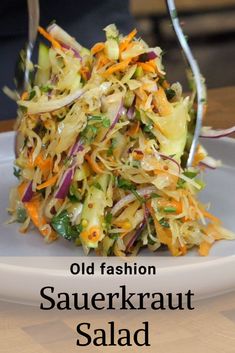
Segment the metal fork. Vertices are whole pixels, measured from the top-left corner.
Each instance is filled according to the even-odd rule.
[[[186,165],[188,167],[192,166],[194,157],[197,147],[201,129],[202,125],[203,114],[205,101],[205,93],[204,86],[202,82],[202,76],[198,65],[196,61],[188,44],[179,21],[177,14],[176,6],[175,5],[174,0],[166,0],[167,7],[170,17],[172,25],[176,34],[177,39],[181,47],[189,67],[193,75],[195,81],[196,87],[197,106],[196,117],[196,122],[192,142],[189,151],[189,153]]]
[[[39,0],[27,0],[28,8],[28,40],[25,49],[22,49],[20,53],[16,64],[15,71],[15,83],[18,94],[20,95],[29,88],[30,76],[30,65],[31,59],[37,36],[37,32],[39,24]],[[15,136],[15,154],[17,158],[20,153],[22,147],[24,143],[24,139],[22,135],[18,131]]]
[[[30,64],[35,43],[37,36],[37,31],[39,23],[39,0],[27,0],[28,8],[28,40],[25,49],[22,49],[20,53],[16,64],[15,77],[15,81],[17,92],[20,94],[28,88],[30,79]]]

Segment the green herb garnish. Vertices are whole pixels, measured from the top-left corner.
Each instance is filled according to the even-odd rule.
[[[102,187],[99,182],[97,182],[92,185],[99,190],[103,191]]]
[[[107,151],[107,155],[108,157],[113,155],[113,151],[115,147],[116,147],[118,142],[117,139],[113,138],[111,140],[111,144],[108,149]]]
[[[33,90],[29,93],[29,97],[28,100],[32,100],[35,96],[36,95],[36,91],[34,90]]]
[[[164,218],[163,218],[159,220],[160,225],[165,228],[170,228],[169,222]]]
[[[167,206],[163,208],[163,211],[166,213],[175,213],[176,212],[176,208],[171,206]]]
[[[13,168],[13,172],[14,176],[18,178],[19,179],[21,175],[21,169],[14,167]]]
[[[132,182],[122,178],[117,178],[117,187],[118,187],[124,190],[128,190],[132,192],[134,196],[138,199],[141,204],[145,202],[145,199],[140,196],[136,190],[136,187]]]
[[[109,128],[111,124],[110,121],[111,120],[107,118],[103,118],[102,123],[105,128]]]
[[[106,225],[106,229],[109,230],[111,226],[113,215],[109,212],[105,215],[104,220]]]
[[[191,179],[195,178],[197,176],[198,172],[196,171],[186,171],[182,174],[185,176]]]
[[[72,226],[69,215],[67,211],[68,210],[63,210],[61,213],[53,217],[51,221],[51,225],[53,228],[60,236],[69,241],[74,240],[78,237],[80,233],[79,228],[78,226]]]
[[[143,129],[144,132],[149,133],[150,133],[153,128],[153,124],[149,123],[151,124],[146,124]]]
[[[17,219],[16,217],[16,221],[20,223],[24,223],[27,217],[27,214],[25,209],[20,207],[21,208],[17,208],[16,215]]]
[[[69,200],[73,203],[81,201],[82,198],[80,193],[77,188],[77,185],[73,183],[70,186],[68,196]]]
[[[53,86],[52,86],[48,84],[49,85],[44,85],[40,87],[41,91],[45,93],[46,93],[50,92],[53,88]]]
[[[166,95],[168,100],[170,101],[171,99],[175,97],[176,93],[173,89],[169,88],[165,90]]]

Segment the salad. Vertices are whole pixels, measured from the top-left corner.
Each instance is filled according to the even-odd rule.
[[[206,205],[200,204],[198,194],[205,186],[201,172],[207,166],[214,168],[217,162],[208,156],[204,148],[199,144],[192,168],[185,168],[195,120],[194,94],[190,97],[183,97],[180,83],[169,84],[162,63],[162,52],[159,47],[151,48],[138,36],[135,29],[126,36],[120,35],[115,25],[111,24],[104,29],[106,37],[105,41],[97,43],[89,50],[81,46],[75,39],[54,23],[45,30],[39,26],[39,32],[45,40],[39,47],[38,65],[32,65],[32,81],[30,87],[18,99],[17,131],[23,136],[24,142],[15,161],[14,173],[19,179],[19,185],[11,190],[9,209],[12,221],[21,222],[20,231],[25,232],[32,227],[36,227],[46,241],[50,242],[62,237],[78,246],[82,246],[86,254],[93,248],[98,255],[113,255],[117,256],[136,255],[143,246],[153,252],[165,246],[173,256],[185,255],[190,248],[197,247],[200,255],[207,255],[214,242],[221,239],[234,239],[235,235],[221,226],[220,220],[209,212]],[[204,130],[204,135],[211,135],[211,130]]]

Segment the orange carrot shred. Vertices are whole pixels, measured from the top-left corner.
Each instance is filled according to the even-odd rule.
[[[40,190],[45,188],[49,186],[53,186],[56,182],[58,177],[58,175],[55,175],[49,179],[45,182],[37,186],[37,190]]]
[[[131,42],[137,33],[137,31],[138,30],[134,29],[125,37],[124,38],[120,44],[119,48],[120,52],[121,52],[127,49],[128,44]]]
[[[99,42],[95,44],[91,49],[92,56],[93,55],[94,55],[103,50],[105,46],[105,44],[103,42]]]
[[[46,30],[39,26],[38,29],[39,33],[43,36],[49,41],[50,41],[53,47],[56,48],[61,49],[61,47],[60,43],[51,36]]]
[[[131,60],[132,59],[126,59],[119,63],[113,65],[106,70],[103,74],[104,77],[105,75],[105,77],[110,75],[114,73],[115,72],[126,69],[126,68],[129,64]]]
[[[155,71],[154,67],[150,64],[146,62],[147,63],[137,62],[137,65],[141,67],[142,67],[143,70],[147,72],[154,73],[155,73]]]
[[[93,160],[89,154],[86,154],[85,157],[86,161],[87,161],[94,172],[99,174],[102,173],[103,173],[103,169],[101,169],[98,163]]]

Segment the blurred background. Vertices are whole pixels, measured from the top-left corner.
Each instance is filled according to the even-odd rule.
[[[188,37],[189,43],[198,62],[202,72],[206,79],[208,88],[212,88],[231,85],[235,85],[235,0],[174,0],[178,10],[178,14],[185,33]],[[140,30],[144,39],[151,45],[158,45],[164,49],[164,62],[169,79],[173,81],[179,80],[187,89],[182,57],[166,12],[165,2],[161,0],[130,0],[131,11],[136,20],[138,29]]]
[[[121,32],[125,34],[136,26],[141,37],[151,46],[160,46],[164,51],[163,60],[169,81],[180,81],[187,90],[187,83],[184,68],[184,62],[168,17],[164,0],[90,0],[86,2],[79,0],[40,0],[41,14],[41,25],[47,26],[53,19],[85,46],[91,46],[94,42],[105,39],[102,30],[108,23],[116,23]],[[175,0],[179,17],[189,41],[191,47],[203,74],[206,78],[208,88],[212,88],[235,85],[235,0]],[[0,0],[0,45],[1,49],[0,82],[0,101],[1,111],[0,120],[16,118],[16,105],[2,93],[2,87],[6,85],[13,88],[14,67],[17,55],[27,39],[27,0]]]

